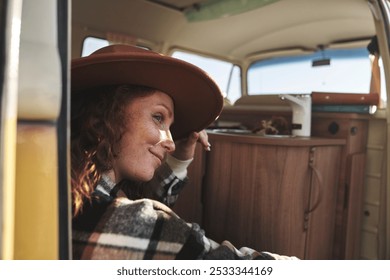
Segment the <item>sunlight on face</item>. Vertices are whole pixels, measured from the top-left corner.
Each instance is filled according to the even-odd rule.
[[[175,148],[171,133],[169,129],[173,122],[174,114],[174,107],[172,99],[165,93],[156,90],[153,94],[136,98],[126,105],[125,111],[128,121],[125,131],[117,146],[119,153],[113,163],[113,170],[115,174],[115,181],[118,182],[123,179],[130,179],[140,181],[147,181],[152,179],[155,171],[162,163],[167,153],[173,152]]]

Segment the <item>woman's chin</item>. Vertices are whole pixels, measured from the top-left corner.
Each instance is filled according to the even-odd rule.
[[[153,172],[147,172],[140,174],[139,175],[138,177],[137,175],[137,181],[146,182],[147,182],[153,179],[155,171],[154,169]]]
[[[126,174],[125,172],[123,178],[127,178],[127,179],[139,182],[147,182],[153,179],[156,170],[155,166],[149,166],[149,168],[138,168],[136,165],[136,167],[129,170],[127,170]]]

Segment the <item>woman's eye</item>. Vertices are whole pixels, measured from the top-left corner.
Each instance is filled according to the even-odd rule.
[[[154,115],[153,117],[158,123],[162,123],[163,121],[163,116],[161,115]]]

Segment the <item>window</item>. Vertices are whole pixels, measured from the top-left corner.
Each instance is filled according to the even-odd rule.
[[[109,44],[108,40],[94,37],[88,37],[84,40],[83,44],[82,53],[82,57],[90,55],[93,52],[101,48],[109,45]]]
[[[213,58],[207,57],[202,56],[195,54],[179,51],[175,51],[172,56],[179,59],[186,61],[195,65],[207,72],[216,82],[220,88],[224,95],[231,103],[234,103],[237,99],[241,97],[241,71],[240,67],[229,62]]]
[[[256,62],[251,65],[248,71],[248,95],[291,93],[311,93],[311,91],[357,93],[368,93],[370,88],[371,68],[368,51],[364,48],[356,48],[354,49],[330,50],[319,51],[310,55],[274,58]]]

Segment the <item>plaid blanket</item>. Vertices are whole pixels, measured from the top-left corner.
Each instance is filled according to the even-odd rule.
[[[286,257],[264,252],[258,252],[249,248],[236,249],[232,244],[226,241],[219,244],[206,237],[203,231],[197,224],[190,224],[181,219],[168,207],[159,201],[148,199],[140,199],[132,200],[118,192],[104,176],[102,181],[97,187],[91,203],[86,203],[82,213],[73,219],[73,237],[73,259],[80,259],[195,259],[277,259]],[[177,180],[174,175],[168,180],[163,180],[160,186],[166,186],[163,191],[154,192],[166,197],[172,182]],[[114,188],[109,189],[110,185]]]

